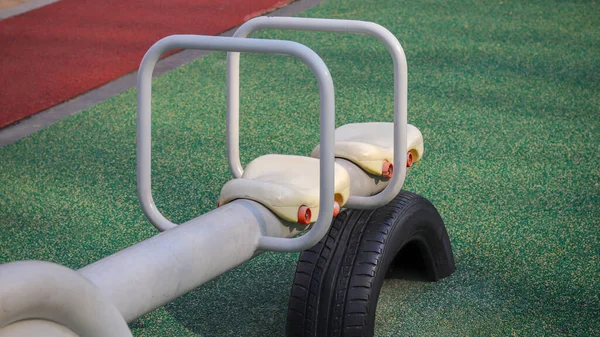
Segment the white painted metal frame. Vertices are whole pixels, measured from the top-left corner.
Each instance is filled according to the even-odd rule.
[[[117,337],[132,337],[130,331],[124,319],[112,303],[106,299],[98,288],[87,279],[72,269],[52,263],[43,261],[19,261],[1,265],[0,276],[0,336],[5,332],[3,328],[15,323],[23,321],[40,324],[50,321],[66,327],[79,336],[98,337],[112,336]]]
[[[390,182],[383,191],[373,196],[362,196],[352,195],[344,207],[368,209],[376,208],[388,203],[401,191],[406,175],[407,137],[407,94],[408,90],[407,75],[407,64],[405,54],[401,45],[394,35],[387,29],[377,24],[370,22],[350,20],[281,17],[258,17],[244,23],[235,33],[234,37],[245,38],[253,32],[263,29],[280,29],[367,34],[379,39],[387,48],[393,58],[394,78],[394,164],[395,172]],[[229,52],[227,62],[227,154],[231,171],[234,178],[240,178],[243,173],[239,152],[239,64],[240,54],[236,52]]]
[[[226,37],[191,35],[174,35],[162,39],[153,45],[146,53],[141,63],[138,75],[138,112],[137,135],[137,177],[138,195],[143,211],[154,226],[162,232],[177,226],[162,215],[156,206],[152,196],[151,181],[151,107],[152,73],[157,62],[164,53],[174,49],[197,49],[274,54],[284,54],[297,57],[309,67],[317,79],[320,95],[320,207],[318,220],[306,234],[298,238],[288,239],[264,236],[260,238],[259,248],[264,250],[285,251],[299,251],[313,246],[325,235],[330,225],[334,204],[334,151],[335,105],[333,81],[326,65],[316,53],[309,48],[297,42],[260,39],[238,39]]]
[[[190,291],[211,279],[267,250],[292,251],[305,249],[316,244],[327,232],[333,211],[334,133],[334,96],[332,79],[323,61],[309,48],[291,41],[281,41],[200,36],[177,35],[163,39],[150,48],[141,63],[138,80],[138,194],[144,211],[152,223],[162,231],[173,228],[76,271],[47,262],[37,261],[22,261],[0,265],[0,334],[30,334],[34,331],[43,331],[46,336],[132,336],[126,324]],[[285,224],[264,206],[251,200],[236,200],[178,226],[166,219],[158,210],[152,198],[151,187],[151,92],[152,70],[162,54],[176,48],[190,48],[244,52],[256,52],[291,55],[299,58],[309,66],[317,78],[320,90],[321,160],[320,166],[321,182],[321,211],[318,222],[302,237],[290,239],[306,227]],[[352,163],[341,160],[342,164],[352,173],[352,179],[361,181],[360,186],[366,186],[370,177]]]

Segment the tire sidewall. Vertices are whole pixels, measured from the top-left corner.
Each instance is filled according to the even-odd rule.
[[[439,234],[431,230],[438,226],[432,226],[432,222],[442,221],[437,219],[433,215],[437,215],[437,211],[432,213],[430,208],[435,208],[425,199],[417,198],[404,207],[398,215],[389,219],[392,221],[392,228],[384,243],[380,257],[381,261],[375,273],[369,305],[369,311],[370,315],[368,315],[366,325],[369,332],[368,336],[373,336],[374,332],[375,319],[379,296],[387,273],[392,263],[400,251],[408,244],[416,240],[421,242],[428,241],[428,237]]]

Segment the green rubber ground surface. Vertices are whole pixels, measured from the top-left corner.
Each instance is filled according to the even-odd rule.
[[[377,332],[380,336],[423,336],[508,335],[523,336],[600,335],[600,5],[593,1],[457,1],[329,0],[302,16],[372,20],[390,29],[403,44],[409,64],[409,122],[421,128],[426,142],[425,158],[411,170],[405,188],[431,199],[447,224],[457,263],[456,274],[438,283],[390,279],[384,286],[378,307]],[[135,90],[131,90],[0,150],[0,262],[28,259],[43,259],[78,268],[156,234],[137,204],[135,181]],[[225,55],[219,52],[155,79],[153,123],[153,171],[154,195],[159,208],[172,220],[179,223],[213,208],[221,186],[228,180],[225,145]],[[283,336],[288,294],[298,254],[265,254],[131,324],[135,336]],[[244,163],[264,153],[308,154],[318,140],[318,98],[314,79],[304,67],[288,57],[242,56],[242,91],[241,150]],[[360,36],[270,31],[259,36],[294,39],[315,48],[329,66],[337,88],[337,123],[392,120],[392,60],[374,39]]]

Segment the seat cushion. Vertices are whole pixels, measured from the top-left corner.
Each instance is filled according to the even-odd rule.
[[[259,202],[283,219],[292,222],[298,222],[298,210],[300,206],[308,206],[312,212],[311,223],[317,220],[319,211],[320,189],[319,160],[314,158],[288,155],[267,155],[257,158],[247,165],[241,178],[231,180],[223,186],[219,200],[220,206],[236,199],[249,199]],[[350,179],[348,172],[339,164],[335,164],[335,188],[336,200],[340,206],[343,206],[349,197]]]
[[[382,166],[385,161],[393,163],[393,123],[375,123],[356,123],[343,125],[335,130],[335,156],[339,158],[343,158],[351,161],[366,171],[373,174],[378,175],[382,175]],[[412,152],[414,163],[421,159],[424,150],[422,133],[414,125],[407,124],[407,139],[408,151]],[[319,158],[319,145],[312,151],[312,157]]]

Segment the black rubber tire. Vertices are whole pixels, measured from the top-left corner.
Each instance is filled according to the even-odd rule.
[[[421,263],[426,271],[426,278],[433,281],[449,276],[455,269],[454,259],[445,226],[435,207],[427,199],[403,190],[392,202],[376,210],[344,210],[335,218],[326,237],[313,247],[300,253],[290,297],[286,329],[287,337],[373,336],[376,309],[379,294],[385,278],[391,266],[406,260],[408,253],[413,261]]]

